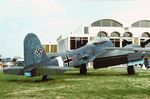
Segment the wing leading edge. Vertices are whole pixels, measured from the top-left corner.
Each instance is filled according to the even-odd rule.
[[[108,50],[115,50],[128,51],[137,51],[146,52],[150,52],[150,48],[127,48],[123,47],[125,48],[113,47],[109,47],[105,49]]]

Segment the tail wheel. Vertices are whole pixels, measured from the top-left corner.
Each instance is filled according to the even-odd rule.
[[[42,75],[42,81],[48,81],[48,75],[44,75],[43,77]]]
[[[135,73],[134,66],[132,65],[133,66],[128,66],[127,69],[128,75],[134,75]]]
[[[80,66],[80,74],[83,75],[87,74],[87,69],[86,64],[84,64]]]

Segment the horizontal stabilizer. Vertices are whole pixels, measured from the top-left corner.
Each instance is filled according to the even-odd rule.
[[[40,76],[40,75],[55,75],[55,74],[63,74],[65,71],[69,70],[70,68],[67,67],[58,67],[58,66],[41,66],[32,70],[31,70],[31,73],[30,76]],[[27,72],[27,74],[29,74],[29,72]],[[27,76],[26,74],[25,76]],[[26,73],[26,72],[25,73]]]
[[[35,68],[30,71],[24,71],[24,67],[14,66],[12,67],[7,67],[3,69],[3,71],[5,74],[20,75],[24,75],[29,77],[33,76],[48,75],[58,74],[62,74],[66,71],[72,68],[67,67],[63,67],[53,66],[42,66],[44,67],[41,66],[37,68]]]
[[[18,75],[24,75],[24,68],[22,67],[17,66],[13,66],[11,67],[7,67],[3,68],[3,73],[7,74]]]

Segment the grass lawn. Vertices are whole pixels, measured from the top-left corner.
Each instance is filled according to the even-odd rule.
[[[136,75],[132,76],[127,75],[126,68],[106,68],[97,70],[90,69],[88,70],[88,74],[83,76],[79,75],[79,70],[75,69],[68,71],[63,75],[54,75],[50,77],[53,79],[46,82],[41,82],[41,77],[36,77],[30,78],[22,76],[16,76],[4,75],[1,70],[0,73],[0,99],[149,99],[150,97],[150,70],[146,70],[136,69]]]

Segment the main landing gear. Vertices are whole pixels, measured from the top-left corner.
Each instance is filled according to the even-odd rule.
[[[87,69],[86,64],[82,64],[80,67],[80,74],[83,75],[87,74]]]
[[[135,73],[134,66],[132,65],[128,66],[127,69],[128,75],[135,75]]]

